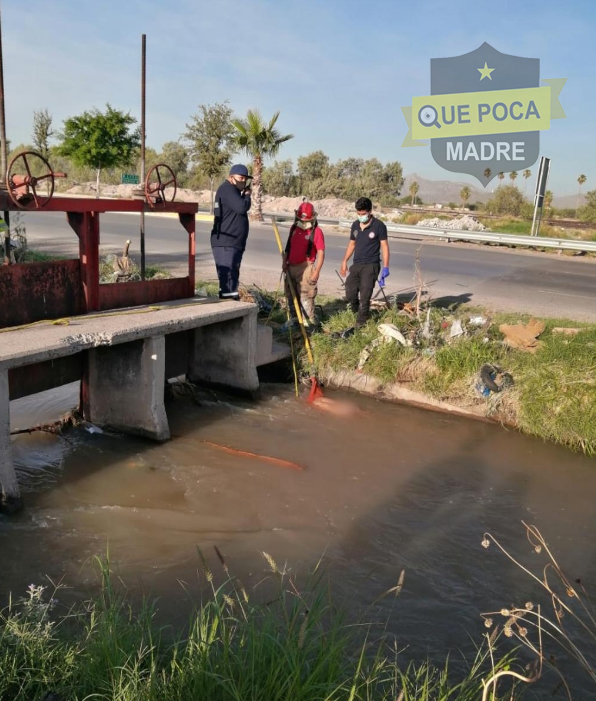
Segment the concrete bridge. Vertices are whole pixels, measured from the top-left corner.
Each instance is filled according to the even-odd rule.
[[[270,328],[257,325],[257,305],[204,298],[189,298],[159,304],[71,318],[66,325],[50,323],[16,330],[0,329],[0,463],[1,507],[6,512],[17,510],[23,504],[11,457],[10,400],[50,387],[59,386],[82,376],[81,408],[86,419],[95,424],[160,441],[169,440],[170,434],[164,403],[164,389],[167,379],[184,376],[190,381],[252,393],[259,387],[257,367],[287,357],[287,348],[273,344]]]
[[[10,401],[79,380],[81,384],[81,410],[86,421],[161,441],[169,439],[170,433],[164,405],[164,386],[168,379],[185,375],[189,380],[251,393],[258,389],[257,367],[288,356],[287,347],[274,347],[271,329],[257,324],[257,305],[195,297],[195,203],[165,203],[161,210],[176,213],[189,238],[188,275],[182,278],[99,285],[100,213],[108,211],[146,211],[149,206],[144,201],[54,198],[46,209],[65,212],[67,221],[79,238],[79,258],[74,260],[0,266],[0,405],[0,511],[11,513],[22,507],[22,499],[11,456]]]

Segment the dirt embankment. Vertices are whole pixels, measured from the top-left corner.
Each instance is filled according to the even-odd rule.
[[[318,215],[323,218],[354,218],[354,203],[337,198],[324,198],[313,202]],[[302,197],[273,197],[269,195],[263,195],[262,200],[264,212],[290,213],[294,212],[302,201]],[[193,190],[185,188],[178,188],[176,194],[176,200],[184,202],[198,202],[201,209],[209,209],[211,200],[211,194],[209,190]],[[111,198],[122,198],[129,199],[133,197],[135,192],[141,187],[137,185],[105,185],[101,187],[101,196]],[[96,196],[95,183],[87,182],[72,187],[65,191],[63,195],[88,196]],[[399,212],[394,213],[388,216],[397,216]]]

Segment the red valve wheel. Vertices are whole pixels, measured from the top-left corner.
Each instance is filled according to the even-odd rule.
[[[56,177],[66,178],[66,174],[54,172],[49,163],[40,153],[30,151],[20,153],[12,159],[7,169],[6,180],[9,196],[19,209],[28,210],[39,209],[47,205],[53,196]],[[46,184],[45,193],[40,190],[41,183]]]
[[[145,194],[147,202],[153,207],[164,206],[168,202],[173,202],[175,198],[177,187],[176,177],[172,169],[165,164],[160,163],[152,167],[148,173],[145,182]],[[166,195],[166,188],[174,188],[169,196]]]

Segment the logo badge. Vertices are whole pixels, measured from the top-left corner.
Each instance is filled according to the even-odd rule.
[[[538,160],[540,145],[540,131],[549,129],[551,120],[566,117],[558,98],[567,79],[540,79],[540,59],[515,56],[501,53],[485,42],[475,51],[456,57],[431,59],[431,76],[430,95],[413,98],[411,107],[401,108],[410,129],[402,146],[425,146],[420,140],[430,139],[431,153],[435,162],[448,171],[473,175],[485,188],[498,173],[528,168]]]

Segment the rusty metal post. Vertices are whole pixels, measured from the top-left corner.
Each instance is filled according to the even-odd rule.
[[[146,127],[145,119],[146,115],[146,35],[142,34],[141,97],[141,188],[145,188],[146,167],[145,158],[145,149]],[[145,281],[146,271],[145,248],[145,216],[144,211],[141,212],[140,227],[141,270],[141,279]]]
[[[84,300],[84,313],[100,310],[99,259],[99,245],[100,241],[99,218],[99,212],[68,212],[67,217],[69,224],[79,238],[79,252]]]
[[[4,87],[3,64],[2,30],[1,25],[1,15],[0,17],[0,137],[1,141],[0,162],[0,182],[5,183],[6,179],[7,163],[6,121],[5,118],[5,98]]]
[[[4,189],[8,187],[6,180],[7,172],[7,149],[6,130],[5,107],[4,77],[3,74],[3,53],[2,38],[1,15],[0,13],[0,189]],[[6,265],[11,265],[10,246],[10,230],[9,213],[5,210],[4,217],[6,228],[4,239],[4,261]]]
[[[189,236],[188,245],[188,282],[189,280],[188,293],[188,297],[194,297],[195,293],[195,268],[196,246],[196,215],[187,213],[179,213],[179,218],[180,222],[187,232]]]

